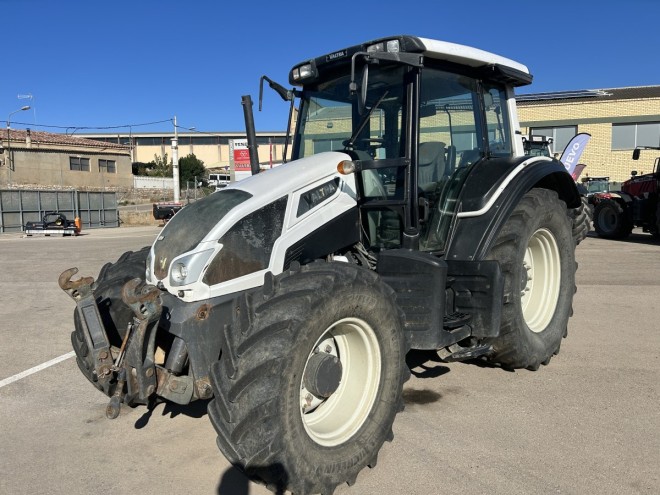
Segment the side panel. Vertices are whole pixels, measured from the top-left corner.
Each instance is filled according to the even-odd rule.
[[[297,261],[304,264],[323,257],[359,242],[360,238],[359,215],[357,206],[333,219],[287,248],[284,260],[283,270],[287,270],[292,262]]]
[[[418,251],[403,249],[381,251],[378,260],[377,271],[382,278],[395,292],[397,304],[404,314],[404,327],[409,345],[415,349],[435,349],[455,343],[458,339],[452,337],[449,332],[443,331],[443,320],[445,313],[446,297],[445,292],[447,277],[447,265],[442,259]]]
[[[580,207],[581,201],[575,183],[562,164],[556,160],[540,157],[530,159],[484,160],[468,179],[461,193],[459,211],[452,231],[446,256],[446,260],[468,260],[472,261],[484,259],[500,229],[522,197],[531,189],[537,187],[556,191],[560,199],[570,208]]]
[[[471,315],[469,324],[472,329],[471,336],[476,337],[493,337],[499,334],[502,312],[502,302],[504,290],[504,284],[500,264],[495,261],[447,261],[450,286],[454,293],[454,305],[456,311]]]

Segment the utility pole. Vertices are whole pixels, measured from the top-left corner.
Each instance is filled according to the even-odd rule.
[[[178,134],[177,119],[175,115],[173,119],[174,129],[174,136],[175,136],[172,140],[172,150],[173,172],[174,200],[174,202],[180,202],[180,180],[179,175],[178,152]]]

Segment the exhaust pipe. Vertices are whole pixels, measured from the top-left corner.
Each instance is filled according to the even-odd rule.
[[[243,106],[244,115],[250,161],[251,170],[252,176],[260,172],[257,150],[256,135],[252,108],[253,104],[250,95],[244,95],[241,102]]]

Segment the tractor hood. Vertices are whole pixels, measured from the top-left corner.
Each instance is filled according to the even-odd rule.
[[[340,162],[351,159],[348,154],[339,152],[324,152],[281,165],[227,186],[224,190],[240,190],[251,194],[258,203],[260,198],[265,200],[261,203],[267,203],[273,198],[288,194],[317,180],[337,173],[337,167]]]
[[[147,262],[147,281],[181,293],[180,287],[187,287],[200,281],[209,286],[268,268],[274,244],[288,227],[292,228],[307,217],[293,211],[299,205],[291,205],[293,196],[300,203],[301,192],[326,187],[330,180],[334,188],[343,192],[342,210],[349,208],[355,204],[355,180],[353,175],[341,176],[337,171],[338,163],[351,158],[341,152],[326,152],[285,164],[232,184],[223,189],[184,207],[169,221],[155,241]],[[327,195],[327,187],[320,194]]]

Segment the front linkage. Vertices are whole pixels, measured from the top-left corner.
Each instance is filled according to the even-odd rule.
[[[72,280],[78,269],[72,268],[63,272],[59,278],[59,286],[75,301],[83,338],[88,350],[89,360],[80,364],[87,366],[98,387],[111,398],[106,410],[106,416],[112,420],[118,416],[122,402],[130,405],[139,404],[147,404],[158,388],[173,387],[170,381],[180,379],[158,366],[154,363],[156,328],[162,312],[162,303],[159,290],[153,286],[145,284],[138,278],[129,280],[121,289],[122,300],[135,314],[129,323],[120,348],[114,354],[99,311],[92,288],[94,278],[88,277]]]

